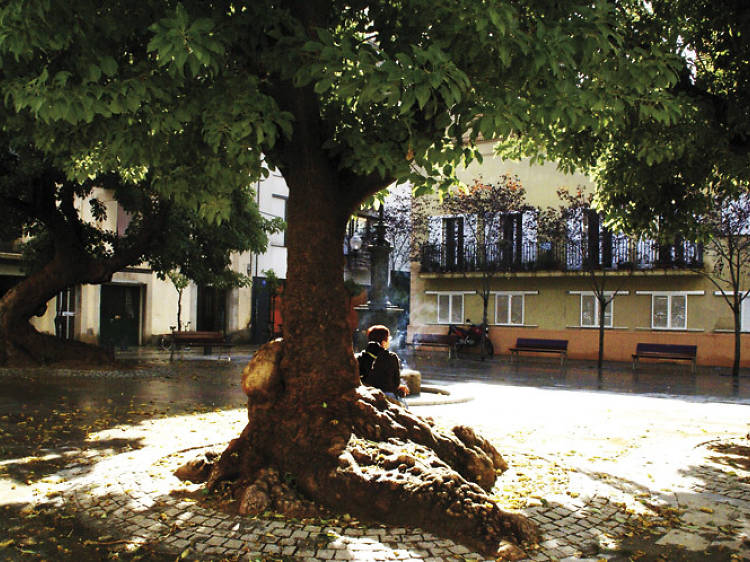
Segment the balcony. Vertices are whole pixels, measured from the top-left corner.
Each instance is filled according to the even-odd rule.
[[[426,273],[512,272],[549,271],[576,272],[595,270],[699,269],[703,267],[703,247],[699,244],[683,241],[673,245],[661,245],[649,240],[638,240],[618,237],[609,244],[599,241],[598,253],[596,246],[590,247],[588,241],[524,242],[520,244],[454,245],[447,244],[423,245],[421,251],[421,272]]]

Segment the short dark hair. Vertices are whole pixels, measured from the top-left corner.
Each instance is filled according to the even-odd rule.
[[[367,331],[367,337],[369,342],[376,342],[381,343],[388,340],[390,336],[390,331],[386,326],[380,325],[372,325]]]

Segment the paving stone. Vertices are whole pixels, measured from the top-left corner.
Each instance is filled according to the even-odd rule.
[[[210,546],[218,546],[223,545],[226,541],[227,540],[223,537],[217,536],[214,535],[207,541]]]
[[[172,546],[178,551],[181,552],[190,545],[190,542],[187,540],[179,538],[175,538],[172,542]]]
[[[309,533],[306,532],[300,529],[296,530],[292,533],[291,537],[300,539],[304,539],[309,538]]]

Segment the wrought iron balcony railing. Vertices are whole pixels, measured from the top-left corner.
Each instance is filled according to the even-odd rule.
[[[703,247],[699,244],[684,241],[671,245],[660,245],[652,241],[617,237],[609,245],[600,240],[598,249],[589,247],[589,240],[546,242],[525,242],[518,244],[499,243],[482,245],[466,244],[462,245],[440,244],[422,246],[421,257],[422,272],[429,272],[543,271],[586,271],[594,269],[617,270],[633,269],[682,268],[686,269],[703,267]]]

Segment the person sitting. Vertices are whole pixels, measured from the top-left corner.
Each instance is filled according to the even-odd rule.
[[[400,360],[395,353],[388,351],[390,344],[390,330],[384,325],[373,325],[367,331],[368,344],[357,356],[360,376],[363,384],[380,389],[393,401],[404,404],[401,399],[409,394],[408,386],[401,384],[400,375]]]

